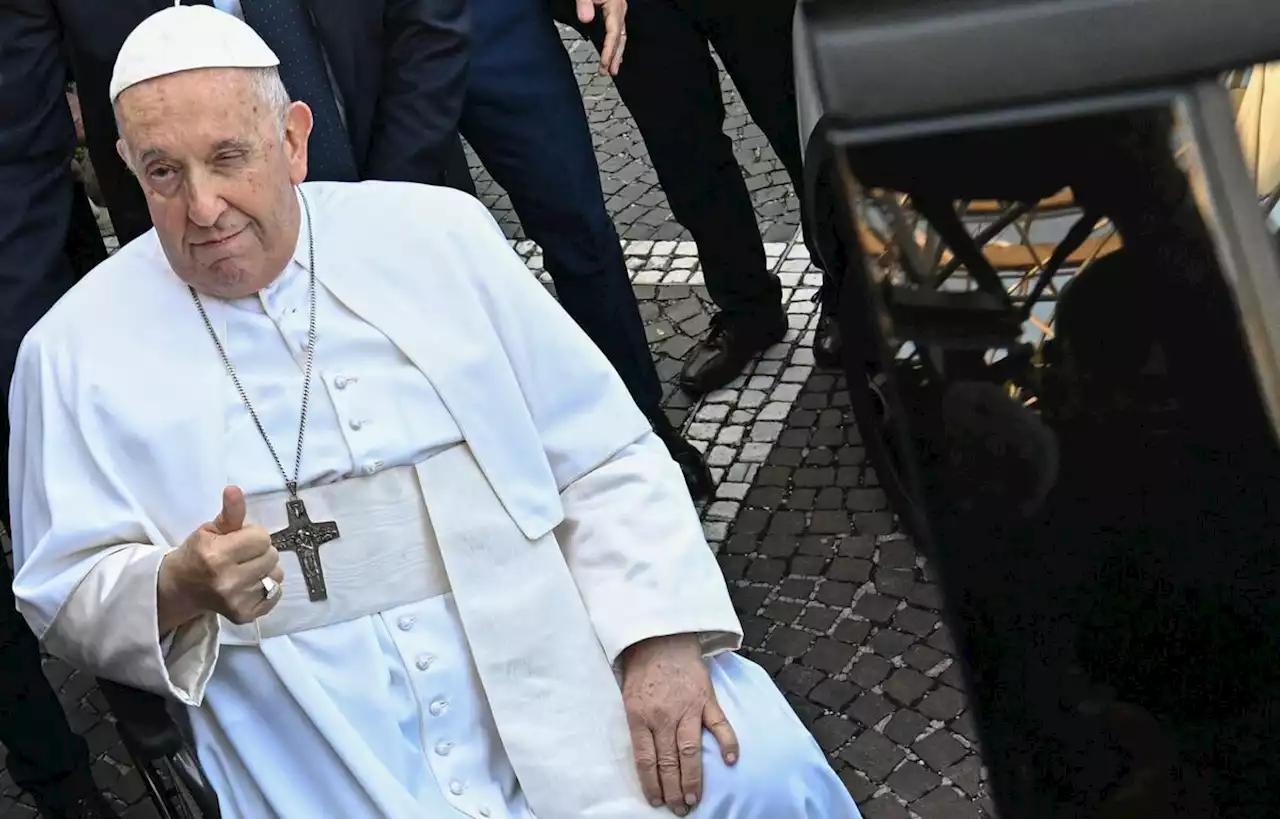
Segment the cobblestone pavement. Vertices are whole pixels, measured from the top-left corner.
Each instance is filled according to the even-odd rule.
[[[850,414],[842,375],[815,372],[805,380],[784,419],[753,421],[747,437],[777,442],[757,469],[742,501],[720,500],[722,517],[732,518],[719,558],[743,621],[750,657],[769,671],[832,760],[868,819],[977,819],[988,816],[984,772],[950,635],[940,619],[941,593],[912,543],[899,533]]]

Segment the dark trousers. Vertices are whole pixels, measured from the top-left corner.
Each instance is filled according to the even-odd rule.
[[[729,137],[723,131],[725,112],[718,70],[708,47],[714,46],[748,110],[786,168],[798,194],[802,177],[791,40],[794,1],[770,0],[745,6],[732,0],[633,0],[627,11],[628,41],[621,70],[615,80],[620,95],[635,119],[676,219],[688,230],[698,246],[705,282],[712,298],[728,319],[746,321],[778,314],[781,285],[769,274],[753,205]],[[561,21],[574,26],[600,48],[605,32],[599,22],[584,26],[576,21],[571,4],[556,5]]]
[[[605,208],[591,135],[570,60],[563,46],[545,0],[474,0],[472,7],[472,51],[469,82],[460,129],[494,179],[506,190],[529,238],[540,244],[561,305],[611,361],[641,410],[657,412],[662,394],[614,226]]]
[[[74,785],[81,788],[90,781],[88,749],[83,739],[71,730],[61,705],[43,673],[38,642],[16,609],[12,574],[7,559],[0,559],[0,742],[8,751],[6,766],[13,781],[41,804],[57,805],[74,797]],[[67,251],[58,271],[64,275],[49,283],[53,295],[107,257],[98,226],[82,186],[76,182],[70,202],[71,214],[65,247]],[[7,526],[10,519],[6,468],[0,471],[0,515]],[[34,315],[26,315],[22,326],[30,326],[49,304],[45,301],[23,303]],[[7,413],[0,413],[0,445],[7,451],[9,432]],[[8,336],[3,343],[14,348],[5,350],[4,362],[11,362],[18,340]],[[6,393],[11,374],[11,365],[2,375]]]
[[[88,750],[84,740],[71,730],[61,705],[43,673],[37,641],[16,609],[12,586],[12,575],[6,560],[0,560],[0,712],[0,742],[8,751],[7,768],[14,782],[29,793],[41,804],[55,804],[71,795],[70,783],[77,777],[88,777]]]

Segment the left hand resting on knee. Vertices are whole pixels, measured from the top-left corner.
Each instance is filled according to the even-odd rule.
[[[700,801],[702,794],[702,730],[704,726],[715,737],[726,765],[735,765],[739,754],[738,739],[718,703],[697,635],[684,634],[646,640],[631,647],[623,654],[623,694],[639,776],[645,796],[655,808],[665,804],[677,815],[684,816]]]

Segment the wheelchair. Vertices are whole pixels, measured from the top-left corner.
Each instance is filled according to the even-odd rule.
[[[1280,659],[1276,545],[1280,540],[1280,266],[1262,215],[1275,209],[1277,192],[1258,194],[1242,158],[1225,72],[1280,57],[1280,7],[1246,2],[962,0],[889,4],[802,0],[797,27],[800,110],[810,110],[805,228],[833,285],[850,409],[873,469],[942,584],[948,622],[959,650],[998,815],[1010,819],[1266,817],[1280,806],[1280,764],[1268,754],[1280,732]]]
[[[180,724],[168,711],[164,700],[156,695],[99,678],[97,684],[115,718],[120,737],[161,819],[218,819],[220,812],[217,798],[205,775],[187,735]]]

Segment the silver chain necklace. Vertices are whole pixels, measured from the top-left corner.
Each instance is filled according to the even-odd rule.
[[[197,291],[189,286],[189,291],[209,334],[242,401],[268,449],[284,481],[289,494],[286,506],[289,526],[271,535],[273,545],[280,551],[294,551],[298,556],[310,598],[313,602],[326,599],[327,593],[318,554],[319,546],[340,536],[335,522],[311,522],[303,500],[298,498],[297,491],[306,427],[317,337],[316,303],[315,244],[311,213],[305,194],[299,189],[308,233],[309,326],[298,436],[293,475],[289,476],[227,353],[210,320]]]

